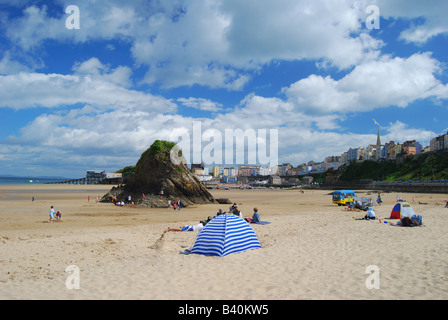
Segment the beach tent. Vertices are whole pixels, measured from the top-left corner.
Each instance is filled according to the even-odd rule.
[[[409,217],[410,218],[414,215],[415,215],[414,211],[412,207],[409,203],[405,202],[398,202],[394,207],[392,210],[391,214],[390,219],[401,219],[405,217]]]
[[[236,253],[254,249],[261,248],[261,245],[252,227],[243,219],[238,216],[231,214],[222,214],[212,219],[201,231],[198,235],[192,248],[186,251],[192,253],[215,256],[225,256],[232,253]]]

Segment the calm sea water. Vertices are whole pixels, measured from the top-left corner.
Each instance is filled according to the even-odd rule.
[[[23,177],[0,177],[0,185],[21,185],[26,184],[30,185],[35,184],[43,184],[51,182],[56,182],[64,180],[65,179],[53,179],[43,178]]]

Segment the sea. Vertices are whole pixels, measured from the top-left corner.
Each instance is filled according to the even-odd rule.
[[[38,178],[32,177],[0,177],[0,185],[22,185],[27,184],[25,185],[38,184],[43,184],[62,181],[67,180],[66,178],[60,178],[54,177],[56,178],[36,177]]]

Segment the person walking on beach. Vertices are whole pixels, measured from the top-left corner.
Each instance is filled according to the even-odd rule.
[[[382,194],[378,193],[377,200],[378,205],[381,205],[382,201],[381,195]]]

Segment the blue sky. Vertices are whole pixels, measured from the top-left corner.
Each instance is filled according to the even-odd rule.
[[[376,135],[379,129],[383,142],[417,140],[425,147],[433,137],[447,132],[448,101],[448,36],[448,1],[366,0],[313,1],[307,0],[256,0],[90,1],[61,0],[49,1],[2,0],[0,9],[0,174],[35,175],[84,176],[87,170],[105,170],[109,172],[134,164],[155,139],[174,140],[185,132],[192,133],[193,123],[201,122],[202,130],[278,129],[278,163],[290,162],[295,165],[312,160],[319,161],[330,155],[339,155],[351,147],[363,147],[376,142]],[[67,19],[78,18],[65,11],[72,4],[79,9],[79,29],[66,28]],[[366,10],[372,4],[379,10],[379,28],[369,29],[367,23],[373,12]]]

